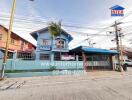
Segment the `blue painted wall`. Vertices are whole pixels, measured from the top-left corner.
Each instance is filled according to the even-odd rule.
[[[54,53],[57,52],[69,52],[69,46],[68,45],[69,41],[67,36],[63,34],[60,35],[56,37],[52,37],[50,33],[49,32],[44,30],[45,31],[39,32],[41,33],[37,32],[38,38],[37,36],[37,41],[36,56],[36,60],[39,60],[40,59],[40,55],[41,53],[45,54],[49,54],[50,55],[50,59],[51,61],[55,59],[53,59],[54,57]],[[56,39],[57,39],[60,38],[64,40],[65,40],[65,47],[60,49],[56,48]],[[44,46],[43,44],[43,40],[48,40],[48,44],[50,45]]]

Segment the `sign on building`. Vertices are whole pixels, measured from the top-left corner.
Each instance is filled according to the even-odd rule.
[[[62,55],[61,58],[61,60],[75,60],[75,56],[69,55]]]

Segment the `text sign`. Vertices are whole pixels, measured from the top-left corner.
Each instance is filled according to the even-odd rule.
[[[69,55],[62,55],[61,58],[61,60],[75,60],[75,56]]]

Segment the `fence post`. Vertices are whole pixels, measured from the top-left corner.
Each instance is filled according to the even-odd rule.
[[[13,60],[10,62],[12,62],[11,66],[11,70],[14,70],[15,68],[15,62],[17,58],[17,51],[13,52]]]
[[[78,55],[76,55],[76,71],[78,68],[77,69],[78,66]]]
[[[51,53],[51,62],[55,61],[54,60],[54,53]]]
[[[50,64],[48,65],[55,66],[54,57],[54,53],[52,52],[50,56],[51,56],[50,60]]]

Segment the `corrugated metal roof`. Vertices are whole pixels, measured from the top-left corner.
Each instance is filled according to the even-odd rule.
[[[88,53],[92,53],[105,54],[110,54],[115,55],[119,53],[115,50],[110,50],[98,48],[88,47],[84,46],[81,46],[77,47],[71,50],[79,51],[80,51],[80,50],[85,52]]]

